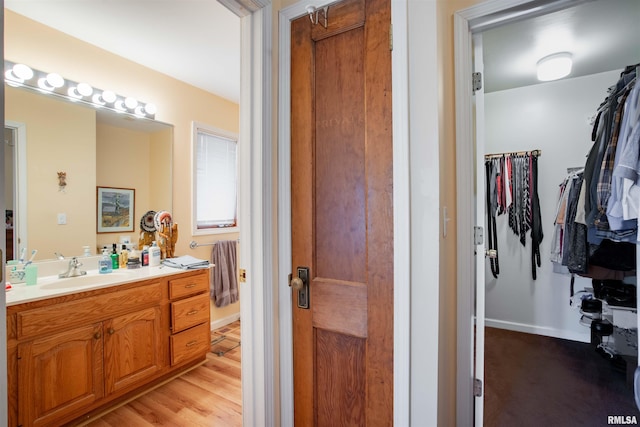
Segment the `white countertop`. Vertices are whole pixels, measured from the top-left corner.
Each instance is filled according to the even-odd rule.
[[[87,271],[87,275],[75,277],[59,279],[57,271],[66,267],[68,260],[38,263],[39,271],[37,284],[28,286],[24,283],[11,284],[11,289],[6,291],[6,306],[8,306],[60,296],[133,282],[183,273],[190,270],[178,269],[162,265],[155,267],[146,266],[135,269],[118,269],[106,274],[99,274],[97,267],[97,257],[90,257],[81,259],[87,268],[83,267],[81,269]],[[46,265],[49,263],[57,263],[54,265]]]

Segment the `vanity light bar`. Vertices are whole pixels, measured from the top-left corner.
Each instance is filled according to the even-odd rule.
[[[59,96],[72,101],[79,101],[90,105],[96,108],[106,108],[119,113],[128,114],[140,118],[154,119],[157,110],[154,104],[140,102],[134,98],[118,95],[111,91],[94,88],[87,83],[83,82],[78,83],[64,78],[56,73],[48,73],[34,69],[24,64],[10,62],[5,60],[5,83],[14,87],[24,87],[44,93]]]

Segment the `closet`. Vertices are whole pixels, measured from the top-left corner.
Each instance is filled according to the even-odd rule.
[[[585,274],[578,274],[577,268],[587,268],[591,264],[575,265],[570,269],[562,263],[562,254],[552,253],[557,236],[558,201],[563,194],[568,197],[573,185],[583,178],[582,174],[594,141],[592,136],[597,117],[610,87],[615,86],[628,65],[636,64],[640,59],[638,47],[634,53],[607,70],[538,84],[504,88],[487,85],[484,97],[485,126],[485,160],[494,163],[506,153],[529,153],[539,151],[537,184],[542,230],[542,241],[533,240],[529,229],[524,237],[514,230],[508,214],[495,214],[500,208],[489,204],[486,225],[486,245],[490,251],[485,266],[486,326],[586,343],[597,345],[617,338],[613,334],[592,336],[591,323],[613,314],[599,312],[598,303],[587,303],[586,311],[581,304],[583,299],[603,300],[605,307],[607,298],[635,299],[635,253],[632,254],[632,267],[619,278],[621,285],[612,289],[610,282],[595,282]],[[624,352],[637,354],[637,336],[628,333],[636,319],[636,308],[628,307],[616,313],[623,335],[616,341],[625,345]],[[483,33],[483,41],[486,79],[491,71],[486,65],[496,58],[486,54],[492,43],[505,35],[495,28]],[[627,362],[631,368],[635,368],[636,358],[632,354]],[[527,34],[533,41],[542,37],[538,34]],[[491,249],[497,249],[497,260],[491,258]],[[538,242],[540,257],[539,265],[535,253]],[[498,68],[507,69],[509,64],[500,63]],[[589,8],[600,1],[582,5]],[[616,261],[624,262],[624,258],[613,256]],[[543,17],[547,24],[553,17]],[[563,18],[570,19],[572,15],[568,12]],[[612,349],[602,348],[603,353]],[[524,27],[531,30],[537,26]],[[633,387],[628,390],[633,396]]]

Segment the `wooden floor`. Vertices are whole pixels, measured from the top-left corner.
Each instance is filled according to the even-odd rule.
[[[233,427],[242,425],[240,334],[240,320],[212,332],[212,351],[208,353],[206,362],[200,366],[174,380],[157,388],[119,408],[86,425],[93,427],[125,426],[129,427],[148,426],[194,427],[198,426]]]

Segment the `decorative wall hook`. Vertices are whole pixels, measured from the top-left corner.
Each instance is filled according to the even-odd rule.
[[[60,172],[57,172],[58,178],[59,191],[64,191],[66,187],[67,183],[66,182],[66,172],[62,171],[58,171]]]
[[[325,6],[320,9],[316,9],[316,7],[310,5],[305,8],[308,14],[313,25],[317,25],[319,21],[319,15],[322,14],[322,20],[323,18],[322,25],[326,29],[328,25],[328,12],[329,6]]]

